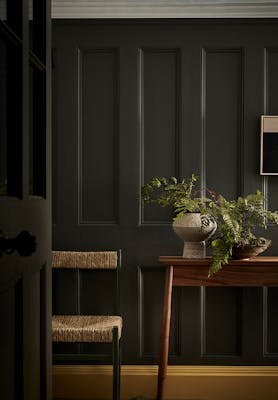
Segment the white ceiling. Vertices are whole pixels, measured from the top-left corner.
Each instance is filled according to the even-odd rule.
[[[53,18],[263,18],[278,18],[278,0],[272,0],[268,1],[264,0],[202,0],[52,0],[52,14]]]
[[[278,0],[186,0],[52,0],[52,17],[55,18],[278,18]],[[6,0],[0,0],[0,18],[5,19],[5,8]]]

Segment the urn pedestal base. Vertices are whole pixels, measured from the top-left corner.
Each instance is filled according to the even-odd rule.
[[[193,242],[185,241],[184,244],[182,257],[185,258],[203,258],[206,256],[206,252],[205,241],[195,242]]]

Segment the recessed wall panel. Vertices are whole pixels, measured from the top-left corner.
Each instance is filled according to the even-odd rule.
[[[142,184],[154,176],[164,176],[168,177],[177,175],[178,155],[178,150],[177,145],[179,129],[179,52],[175,49],[142,49],[139,55],[140,59],[140,89],[139,87],[141,112],[140,113],[140,124],[142,163]],[[166,222],[171,220],[171,212],[156,206],[148,206],[144,206],[143,222],[148,223],[153,223]]]
[[[242,120],[242,55],[241,50],[235,49],[208,49],[203,51],[203,135],[204,157],[204,172],[206,179],[206,186],[210,188],[230,199],[237,197],[241,193],[242,165],[242,145],[243,141]]]
[[[267,306],[266,310],[267,316],[267,320],[266,331],[264,332],[265,336],[265,349],[266,355],[273,354],[277,356],[278,354],[278,341],[277,343],[278,331],[277,311],[278,303],[278,288],[267,288]]]
[[[92,224],[97,223],[104,224],[117,222],[117,175],[118,121],[118,94],[117,51],[113,49],[93,50],[80,50],[79,55],[79,205],[79,223]]]
[[[142,357],[153,357],[157,358],[159,347],[159,343],[161,320],[161,312],[163,304],[163,294],[165,279],[165,272],[163,268],[139,267],[139,324],[140,352]],[[173,356],[175,357],[180,354],[180,299],[180,290],[177,288],[173,288],[171,325],[169,348],[169,357]]]
[[[267,91],[266,89],[267,97],[267,115],[278,115],[278,81],[277,77],[278,65],[278,49],[266,49],[266,73],[267,71],[266,79]],[[268,205],[270,210],[278,209],[278,201],[277,180],[277,176],[268,176],[268,198],[269,202]]]
[[[267,61],[267,113],[270,115],[278,115],[278,102],[277,104],[278,96],[278,82],[277,78],[278,62],[278,48],[272,48],[270,49],[266,49]]]
[[[203,311],[202,315],[204,319],[201,325],[203,330],[201,335],[202,337],[203,356],[217,357],[224,356],[241,356],[241,318],[242,288],[207,288],[204,290],[203,307]]]

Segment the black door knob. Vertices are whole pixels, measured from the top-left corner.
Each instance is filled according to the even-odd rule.
[[[7,254],[11,254],[12,253],[16,250],[21,256],[28,256],[35,252],[36,248],[36,237],[27,231],[23,231],[18,234],[15,238],[8,238],[3,236],[1,230],[0,233],[0,255],[3,253]]]

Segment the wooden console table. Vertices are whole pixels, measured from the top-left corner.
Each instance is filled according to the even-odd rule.
[[[166,266],[166,271],[164,297],[160,341],[159,364],[157,394],[157,400],[162,400],[164,397],[164,389],[167,372],[171,312],[172,292],[172,286],[240,286],[244,287],[251,286],[278,286],[278,257],[265,257],[261,256],[243,260],[231,260],[228,265],[224,266],[222,270],[217,273],[212,277],[208,278],[208,271],[210,263],[210,258],[198,259],[188,259],[180,257],[168,256],[161,256],[158,261]]]

